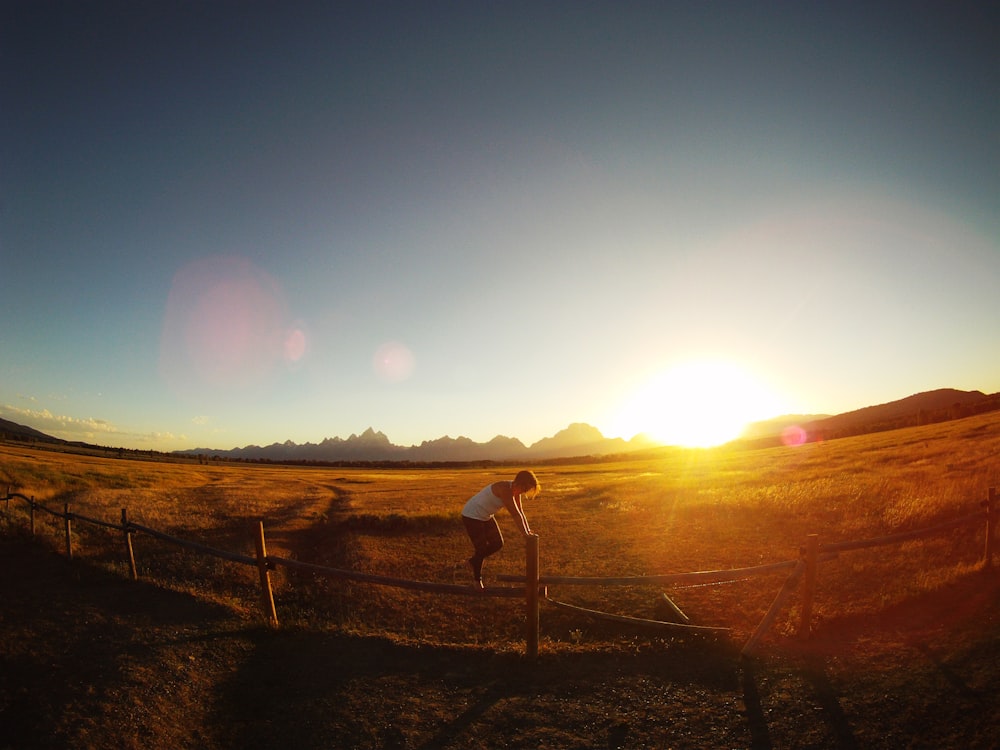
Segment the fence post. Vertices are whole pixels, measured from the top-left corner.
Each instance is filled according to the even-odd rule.
[[[29,503],[30,511],[30,532],[32,537],[36,536],[35,535],[35,516],[36,504],[34,500],[34,496],[31,496]]]
[[[539,643],[539,536],[530,533],[526,538],[526,573],[525,577],[526,593],[526,654],[529,659],[536,659],[538,655]]]
[[[262,604],[271,624],[276,627],[278,623],[267,564],[263,520],[258,523],[258,532],[256,540],[257,565],[260,579]]]
[[[72,551],[71,534],[71,516],[68,503],[64,503],[65,534],[66,552],[68,558],[72,559],[73,555]]]
[[[988,491],[988,498],[986,502],[987,516],[986,535],[984,559],[984,567],[988,568],[991,566],[993,553],[995,530],[996,492],[996,488],[990,487]]]
[[[808,638],[810,634],[812,608],[817,574],[818,552],[818,534],[811,534],[807,536],[803,552],[805,561],[804,584],[801,606],[801,614],[798,634],[800,638]]]
[[[121,523],[124,535],[132,580],[138,580],[137,569],[134,554],[131,531],[128,523],[127,508],[121,508]]]

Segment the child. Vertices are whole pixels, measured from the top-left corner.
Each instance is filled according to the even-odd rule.
[[[504,506],[517,521],[524,536],[532,535],[522,507],[522,499],[535,497],[542,489],[533,471],[521,470],[512,481],[499,481],[488,485],[466,502],[462,512],[462,519],[474,547],[474,555],[468,559],[467,564],[473,575],[475,588],[483,589],[482,568],[485,558],[497,552],[503,547],[504,541],[494,514]]]

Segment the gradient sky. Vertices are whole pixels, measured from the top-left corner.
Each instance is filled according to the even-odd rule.
[[[650,3],[52,2],[3,2],[0,34],[0,416],[64,438],[137,448],[171,449],[314,441],[375,428],[401,446],[449,435],[485,441],[500,433],[531,443],[580,420],[625,438],[670,419],[666,396],[651,389],[673,365],[712,359],[747,375],[760,390],[747,416],[842,412],[941,387],[1000,392],[1000,16],[994,3]]]

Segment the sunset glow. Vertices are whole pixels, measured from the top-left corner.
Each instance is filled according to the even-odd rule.
[[[690,447],[708,447],[722,444],[738,437],[748,423],[781,413],[784,405],[776,395],[748,371],[736,363],[720,360],[699,360],[686,362],[665,369],[636,390],[618,414],[615,432],[627,438],[642,433],[663,444]]]
[[[579,422],[626,439],[640,432],[677,445],[713,445],[735,437],[745,422],[802,414],[838,414],[940,388],[1000,392],[1000,315],[1000,167],[996,14],[988,4],[930,4],[895,12],[877,3],[295,3],[15,3],[5,5],[2,69],[12,72],[3,98],[0,244],[0,417],[65,440],[165,451],[325,441],[375,429],[401,447],[458,435],[482,444],[504,435],[530,446]]]

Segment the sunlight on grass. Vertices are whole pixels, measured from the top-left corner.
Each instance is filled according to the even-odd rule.
[[[551,462],[534,467],[545,489],[524,508],[540,536],[542,575],[630,576],[744,567],[796,559],[807,535],[818,534],[822,543],[869,538],[927,526],[980,510],[988,487],[997,483],[995,460],[1000,444],[1000,415],[990,414],[955,422],[800,446],[748,450],[726,447],[707,450],[663,449],[632,458]],[[84,456],[0,444],[4,482],[18,492],[115,523],[125,507],[132,521],[217,548],[253,556],[256,521],[264,520],[270,554],[326,566],[400,578],[464,584],[469,546],[458,515],[465,500],[488,482],[511,475],[519,467],[379,468],[173,463]],[[508,649],[523,637],[523,603],[500,600],[478,601],[343,582],[280,569],[271,572],[280,618],[285,622],[439,643],[504,643]],[[872,612],[946,585],[974,570],[982,551],[982,529],[975,525],[929,540],[842,554],[821,564],[816,612],[820,620]],[[198,555],[139,534],[134,540],[141,577],[258,618],[256,569]],[[731,626],[736,638],[751,632],[783,581],[780,575],[737,584],[678,588],[670,593],[697,623]],[[661,593],[648,587],[575,589],[557,594],[585,606],[655,620]],[[560,611],[544,610],[543,638],[577,647],[614,640],[617,631]],[[73,525],[75,555],[125,574],[120,535],[80,523]],[[507,517],[499,517],[507,548],[487,562],[486,579],[524,573],[524,544]],[[42,518],[40,540],[60,550],[60,521]],[[26,509],[14,502],[4,524],[5,533],[25,523]]]

